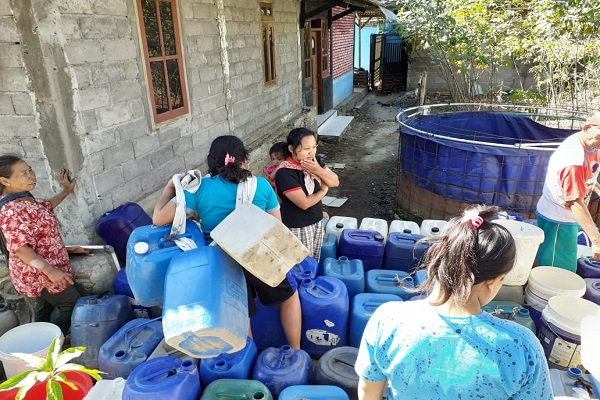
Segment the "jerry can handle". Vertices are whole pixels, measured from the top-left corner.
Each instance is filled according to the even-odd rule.
[[[151,323],[162,319],[162,316],[153,319],[149,319],[149,320],[128,329],[124,336],[125,338],[125,345],[126,349],[129,349],[133,347],[132,343],[135,339],[145,328],[145,326]],[[137,329],[138,328],[143,328],[141,329],[140,329],[136,332],[130,337],[129,338],[129,333],[135,329]],[[140,347],[138,346],[140,345],[136,346],[134,347]]]

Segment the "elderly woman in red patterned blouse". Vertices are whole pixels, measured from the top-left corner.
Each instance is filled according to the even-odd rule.
[[[75,304],[80,295],[73,285],[73,274],[68,255],[59,231],[58,221],[53,211],[56,206],[66,198],[75,189],[75,181],[70,179],[68,170],[62,170],[60,176],[63,188],[61,192],[48,200],[35,200],[30,193],[36,186],[36,175],[30,166],[18,157],[10,155],[1,155],[0,162],[0,229],[4,236],[6,253],[11,281],[18,292],[36,300],[35,320],[52,322],[60,327],[64,334],[69,333],[71,314]]]

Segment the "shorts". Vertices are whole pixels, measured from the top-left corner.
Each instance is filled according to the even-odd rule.
[[[577,268],[577,236],[580,228],[578,224],[562,224],[548,220],[538,214],[538,227],[544,231],[544,241],[540,246],[537,253],[537,266],[552,266],[562,268],[570,271],[575,272]]]
[[[249,318],[256,314],[257,310],[254,298],[257,297],[264,306],[273,306],[281,304],[288,299],[295,293],[297,286],[294,278],[289,271],[285,278],[277,287],[272,287],[263,282],[247,271],[243,269],[246,280],[248,297],[248,310]]]
[[[323,220],[319,220],[317,223],[300,228],[289,228],[292,233],[306,246],[310,254],[307,254],[319,262],[324,235],[323,224]]]

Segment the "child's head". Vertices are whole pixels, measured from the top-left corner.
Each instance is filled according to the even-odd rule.
[[[271,146],[269,152],[272,165],[277,166],[284,160],[285,160],[287,151],[286,152],[287,146],[287,142],[277,142]]]
[[[431,291],[437,282],[439,289],[439,298],[433,305],[440,305],[449,301],[463,306],[469,298],[474,285],[500,277],[502,278],[512,269],[516,255],[516,244],[510,232],[502,226],[489,221],[498,213],[498,207],[492,206],[476,206],[466,210],[462,216],[456,217],[449,221],[441,235],[430,239],[433,243],[426,254],[424,264],[428,271],[428,278],[424,285],[427,290]]]

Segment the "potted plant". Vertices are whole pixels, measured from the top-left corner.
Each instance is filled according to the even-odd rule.
[[[16,400],[41,399],[40,395],[46,394],[46,400],[53,400],[82,399],[93,385],[90,376],[97,380],[101,380],[101,371],[94,369],[88,369],[80,364],[68,363],[74,358],[79,356],[85,351],[85,347],[73,347],[60,352],[60,342],[58,336],[52,341],[45,359],[30,354],[18,353],[11,353],[16,357],[23,359],[32,370],[19,373],[0,384],[0,400],[4,399],[3,395],[8,394],[16,397],[6,397],[6,399],[12,398]]]

